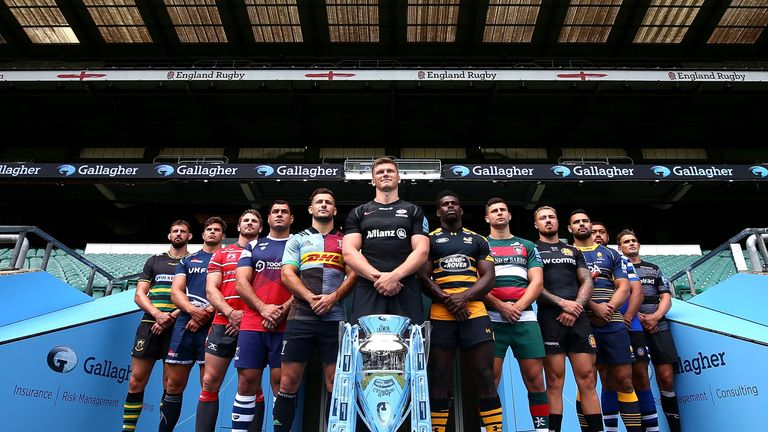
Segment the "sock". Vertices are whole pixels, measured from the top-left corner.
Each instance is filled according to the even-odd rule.
[[[254,419],[254,414],[257,395],[248,396],[237,394],[235,397],[233,404],[231,419],[232,421],[232,432],[247,432],[250,425]]]
[[[674,390],[670,392],[661,391],[661,402],[662,408],[671,432],[681,432],[678,404]]]
[[[610,390],[602,389],[601,394],[601,403],[606,432],[618,432],[618,418],[620,407],[618,400],[617,392],[614,390]]]
[[[575,404],[577,416],[580,428],[581,428],[582,432],[589,432],[588,425],[584,414],[583,414],[580,396],[580,392],[577,390],[576,397],[576,402]]]
[[[214,432],[218,414],[219,407],[218,392],[209,392],[202,389],[198,402],[196,414],[196,421],[195,432]]]
[[[162,400],[160,410],[160,420],[158,432],[171,432],[173,431],[180,416],[183,398],[183,394],[170,394],[166,393]]]
[[[653,395],[650,389],[636,391],[637,397],[638,396],[641,415],[641,422],[642,426],[646,432],[658,432],[659,430],[657,411]]]
[[[603,431],[603,415],[599,414],[590,414],[584,415],[585,420],[586,424],[586,432],[599,432]]]
[[[494,398],[486,399],[480,398],[479,403],[479,411],[483,426],[485,427],[486,432],[502,432],[503,415],[502,414],[502,407],[500,399],[497,394]]]
[[[293,421],[295,416],[297,397],[297,393],[290,394],[288,393],[278,392],[277,395],[273,410],[273,428],[274,432],[285,432],[291,430]]]
[[[549,431],[552,432],[561,432],[561,431],[563,416],[562,414],[554,414],[550,413],[549,416]]]
[[[434,399],[430,401],[432,429],[432,432],[445,432],[448,421],[449,413],[449,399]]]
[[[123,412],[123,423],[122,432],[131,432],[135,431],[138,419],[142,411],[143,405],[144,392],[132,393],[129,392],[126,397]]]
[[[617,392],[618,400],[620,408],[620,414],[627,432],[643,432],[640,410],[640,405],[637,396],[634,391],[631,393],[627,393]]]
[[[529,392],[528,395],[529,407],[535,431],[538,432],[547,432],[549,429],[549,407],[547,397],[545,392]]]
[[[250,426],[248,429],[248,432],[261,432],[263,427],[265,412],[265,405],[263,391],[259,389],[256,396],[255,403],[254,416]]]

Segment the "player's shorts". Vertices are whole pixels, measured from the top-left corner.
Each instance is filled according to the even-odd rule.
[[[599,332],[594,333],[597,344],[597,353],[596,364],[611,365],[630,364],[634,362],[634,357],[628,331],[623,323],[616,323],[615,329],[611,331]]]
[[[649,350],[646,338],[643,331],[629,331],[629,335],[632,348],[636,363],[637,362],[643,362],[647,364],[649,361]]]
[[[431,320],[432,329],[430,334],[431,344],[437,345],[448,348],[468,348],[483,342],[493,341],[494,337],[493,328],[489,317],[487,315],[463,321],[447,320]]]
[[[597,350],[596,340],[593,334],[590,322],[586,314],[582,313],[571,327],[565,326],[556,320],[557,315],[543,314],[540,309],[538,316],[538,321],[540,325],[545,351],[547,355],[571,353],[583,353],[596,354]]]
[[[154,334],[151,329],[154,324],[153,322],[141,322],[137,329],[132,352],[132,357],[160,360],[166,358],[168,351],[172,333],[172,329],[167,329],[159,335]]]
[[[354,290],[350,322],[356,324],[359,317],[378,314],[390,314],[408,317],[412,324],[421,324],[424,320],[424,306],[420,286],[414,276],[410,276],[401,280],[403,287],[398,294],[390,297],[379,294],[373,286],[373,282],[360,278]]]
[[[283,340],[283,332],[240,331],[238,337],[237,346],[234,358],[234,366],[239,369],[264,369],[268,364],[272,369],[279,368],[281,364],[280,355],[281,347]]]
[[[281,350],[281,361],[286,362],[307,362],[313,359],[316,351],[320,362],[324,364],[335,363],[339,348],[339,321],[294,320],[288,320]]]
[[[190,331],[185,328],[186,324],[182,321],[177,321],[173,328],[173,332],[165,362],[171,364],[191,365],[192,363],[204,364],[205,342],[208,331],[208,326],[202,328],[195,332]]]
[[[654,334],[646,333],[646,338],[648,343],[648,347],[650,352],[651,360],[655,365],[662,364],[674,364],[678,362],[678,354],[670,330],[666,330],[664,331],[660,331]]]
[[[511,347],[514,356],[518,359],[544,358],[545,353],[541,330],[537,321],[525,321],[515,323],[505,323],[493,322],[493,331],[495,336],[494,353],[496,358],[504,358],[508,347]]]
[[[218,324],[211,325],[211,327],[205,343],[205,353],[213,355],[218,357],[231,359],[235,353],[237,345],[237,335],[232,336],[225,334],[226,329],[226,325]]]

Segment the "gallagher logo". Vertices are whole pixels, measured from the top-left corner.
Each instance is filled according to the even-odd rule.
[[[763,166],[752,166],[751,168],[750,166],[750,171],[754,176],[764,178],[768,177],[768,168],[767,168]]]
[[[457,176],[464,177],[465,177],[470,174],[470,170],[468,167],[460,165],[454,165],[450,170],[452,174]]]
[[[256,174],[265,177],[271,176],[275,172],[274,168],[268,165],[260,165],[256,167],[255,166],[255,170]]]
[[[671,173],[670,169],[664,166],[654,166],[650,168],[651,172],[655,175],[661,177],[668,177]]]
[[[172,166],[168,165],[160,165],[155,168],[157,174],[163,176],[168,176],[172,175],[175,171],[175,170]]]
[[[47,363],[50,369],[59,373],[67,373],[72,371],[76,367],[78,360],[76,353],[68,347],[62,346],[58,346],[51,349],[47,355]]]
[[[58,173],[64,176],[70,176],[76,172],[76,168],[72,165],[64,164],[65,165],[60,165],[57,169]]]
[[[551,170],[556,176],[561,177],[567,177],[571,174],[571,170],[567,167],[561,165],[557,165],[552,167]]]

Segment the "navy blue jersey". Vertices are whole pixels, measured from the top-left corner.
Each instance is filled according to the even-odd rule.
[[[610,301],[616,289],[614,282],[618,279],[627,279],[628,277],[625,264],[621,258],[620,254],[614,250],[595,243],[593,246],[585,247],[578,247],[584,256],[585,261],[593,279],[594,289],[591,300],[596,303],[602,303]],[[624,327],[623,317],[618,310],[614,311],[610,324],[603,327],[594,327],[593,330],[597,332],[614,331],[619,326]],[[588,309],[588,314],[592,316],[592,311]]]
[[[659,306],[660,298],[661,294],[671,294],[668,281],[663,274],[658,266],[647,261],[641,260],[641,262],[635,265],[636,271],[643,287],[644,298],[639,311],[644,314],[652,314],[656,312]],[[658,327],[660,331],[669,330],[669,324],[665,316],[658,323]]]
[[[187,297],[191,304],[197,307],[205,308],[210,305],[206,293],[206,283],[208,266],[213,254],[201,250],[182,259],[177,266],[175,277],[184,277],[186,280],[186,291]],[[189,318],[188,314],[182,312],[179,318],[188,323]]]

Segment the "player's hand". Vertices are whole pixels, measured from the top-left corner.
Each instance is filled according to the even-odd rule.
[[[595,303],[592,307],[595,317],[596,317],[606,322],[610,322],[612,318],[614,310],[613,306],[606,302],[604,303]]]
[[[563,325],[567,327],[571,327],[575,324],[577,317],[569,313],[565,312],[561,312],[556,319],[559,322]]]
[[[155,321],[162,329],[166,329],[173,325],[175,319],[170,312],[160,312],[153,316]]]
[[[467,308],[463,308],[455,312],[452,312],[457,321],[465,321],[470,318],[470,313],[468,309]]]
[[[503,319],[504,319],[510,323],[516,323],[520,319],[522,312],[516,307],[514,303],[508,302],[503,302],[500,307],[499,311]]]
[[[275,322],[275,324],[283,311],[282,305],[264,304],[259,310],[260,315],[266,320]]]
[[[230,323],[228,323],[225,328],[225,335],[230,336],[236,336],[239,332],[239,326],[235,327]]]
[[[151,328],[151,332],[156,335],[160,335],[161,334],[166,330],[164,327],[157,323],[154,323]]]
[[[323,315],[330,311],[337,302],[337,297],[335,292],[331,294],[327,294],[313,295],[312,298],[311,307],[314,313],[318,315]]]
[[[242,320],[245,311],[239,310],[233,310],[228,314],[227,318],[229,322],[227,325],[228,327],[232,326],[235,330],[239,330]],[[229,333],[224,332],[228,335]]]
[[[393,296],[399,293],[403,286],[400,282],[400,279],[396,273],[392,272],[382,272],[380,277],[374,282],[374,288],[381,294],[385,296]]]
[[[197,332],[202,326],[202,324],[198,321],[194,319],[191,319],[187,324],[185,328],[190,331],[193,332]]]
[[[638,313],[638,318],[644,330],[654,333],[658,332],[658,319],[654,319],[651,315],[641,314],[643,313]],[[655,327],[656,331],[652,331]]]
[[[623,319],[624,323],[628,330],[629,329],[630,329],[632,324],[633,318],[633,317],[627,315],[623,315]]]
[[[466,309],[467,301],[466,295],[463,293],[458,293],[449,295],[443,299],[443,303],[450,312],[455,315],[458,312]]]
[[[262,326],[268,330],[272,331],[273,330],[277,327],[277,323],[275,321],[264,319],[262,322]]]
[[[563,312],[578,317],[584,310],[582,305],[575,301],[563,299],[559,302],[559,306]]]
[[[210,319],[211,313],[206,310],[206,309],[198,307],[192,307],[188,312],[192,319],[201,323],[205,323]]]

